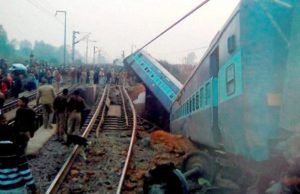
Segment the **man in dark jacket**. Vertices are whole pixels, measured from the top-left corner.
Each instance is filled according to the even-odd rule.
[[[27,143],[31,137],[33,137],[35,130],[35,112],[30,108],[28,106],[29,99],[26,97],[22,97],[20,98],[19,98],[17,103],[19,107],[20,108],[16,111],[15,122],[15,129],[19,135],[24,137],[25,142],[27,145]]]
[[[64,89],[62,93],[62,95],[60,95],[55,98],[53,106],[55,111],[56,119],[57,137],[58,141],[62,141],[63,140],[63,136],[66,130],[67,114],[67,105],[68,89]]]
[[[72,94],[68,100],[67,107],[69,115],[68,122],[68,134],[77,133],[79,136],[80,134],[80,129],[81,117],[81,113],[85,108],[85,104],[84,99],[79,96],[79,91],[77,90],[75,90],[73,96]]]

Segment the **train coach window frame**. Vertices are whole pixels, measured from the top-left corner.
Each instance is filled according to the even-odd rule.
[[[232,64],[227,67],[226,68],[225,72],[226,88],[226,92],[227,96],[230,96],[234,94],[236,89],[235,78],[235,64]]]
[[[228,37],[227,41],[227,45],[228,53],[230,54],[234,53],[234,52],[236,49],[236,36],[234,35],[232,35]]]
[[[194,113],[195,110],[195,106],[196,108],[195,103],[196,99],[195,101],[195,95],[193,95],[192,100],[192,110]]]
[[[200,109],[199,108],[199,91],[197,89],[196,96],[196,110]]]
[[[192,98],[190,96],[189,103],[189,111],[190,109],[189,113],[192,113]]]
[[[206,106],[209,105],[211,95],[210,91],[211,93],[210,86],[211,86],[210,82],[207,82],[205,85],[205,104]]]
[[[203,97],[204,99],[204,91],[203,87],[201,88],[200,89],[200,108],[202,108],[204,104],[203,101],[204,103]]]

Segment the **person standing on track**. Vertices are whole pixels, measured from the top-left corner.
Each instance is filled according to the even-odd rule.
[[[62,95],[57,96],[54,101],[53,107],[55,111],[56,121],[57,135],[57,139],[58,141],[62,141],[63,139],[63,135],[64,135],[66,131],[67,113],[67,105],[68,89],[64,89],[62,93]]]
[[[75,90],[73,94],[73,96],[72,94],[68,100],[67,107],[67,109],[69,114],[68,123],[68,134],[72,134],[74,133],[79,135],[80,133],[81,114],[81,113],[85,108],[85,104],[84,99],[79,96],[79,91],[77,90]]]
[[[47,84],[47,80],[43,79],[42,81],[42,85],[38,88],[37,94],[37,98],[36,102],[38,106],[40,102],[42,104],[43,118],[43,125],[45,129],[50,128],[48,129],[52,129],[51,123],[53,114],[50,114],[53,112],[52,107],[55,97],[56,97],[54,89],[52,85]]]

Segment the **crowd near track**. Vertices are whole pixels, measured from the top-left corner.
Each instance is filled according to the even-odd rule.
[[[13,111],[13,110],[18,108],[17,102],[18,100],[18,98],[7,103],[5,103],[2,109],[2,110],[4,113],[8,113],[9,111]],[[36,100],[37,90],[33,91],[27,95],[25,96],[29,98],[29,102]],[[43,105],[36,105],[38,106],[34,106],[33,109],[36,113],[41,114],[42,106]],[[71,93],[79,86],[77,85],[73,85],[68,87],[69,93]],[[10,126],[14,124],[14,118],[8,121]],[[62,94],[62,91],[61,91],[56,94],[58,95]]]
[[[89,121],[84,128],[84,133],[81,135],[89,140],[89,145],[85,147],[81,146],[75,146],[71,154],[67,159],[46,192],[47,194],[66,193],[99,193],[103,194],[110,193],[121,193],[125,177],[130,160],[131,154],[135,139],[136,129],[136,114],[129,96],[124,88],[116,85],[107,85],[103,91],[101,99],[98,100],[88,119]]]

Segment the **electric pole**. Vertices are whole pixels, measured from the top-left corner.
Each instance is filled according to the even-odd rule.
[[[94,43],[98,41],[94,40],[89,40],[89,35],[86,40],[87,40],[86,45],[86,66],[88,63],[88,52],[89,42],[94,42]]]
[[[64,13],[64,68],[66,65],[66,17],[67,13],[64,9],[63,11],[56,11],[55,15],[57,15],[57,13]]]
[[[124,60],[125,56],[125,52],[126,51],[122,50],[122,57]]]
[[[98,47],[94,46],[93,55],[93,64],[95,67],[95,57],[96,49],[98,49]]]
[[[75,43],[76,45],[79,41],[76,42],[76,34],[80,34],[79,33],[78,31],[73,31],[73,34],[72,38],[73,36],[72,41],[72,65],[74,65],[74,61],[75,51]]]

